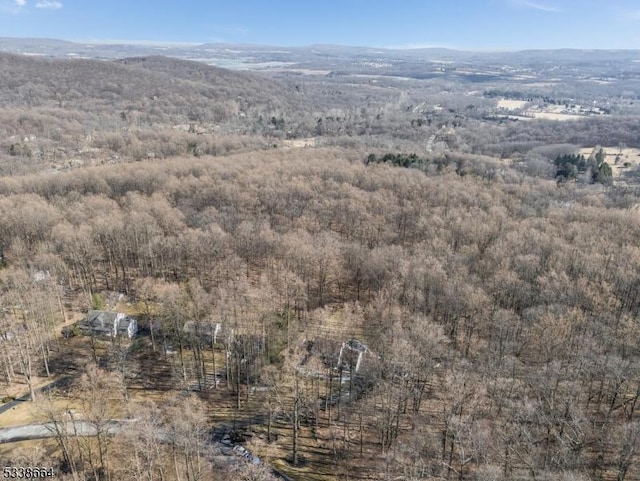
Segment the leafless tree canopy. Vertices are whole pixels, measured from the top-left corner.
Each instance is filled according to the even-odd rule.
[[[571,125],[564,133],[544,121],[523,127],[496,125],[475,129],[472,117],[483,100],[462,119],[446,109],[431,119],[438,134],[427,153],[412,156],[400,147],[424,145],[432,135],[429,125],[410,121],[403,99],[388,99],[390,89],[368,103],[341,109],[336,99],[319,115],[317,84],[306,95],[275,80],[161,58],[136,58],[118,62],[58,61],[0,55],[0,92],[0,235],[0,380],[7,388],[22,384],[54,431],[50,453],[65,479],[158,480],[274,480],[271,465],[297,480],[318,472],[334,479],[583,480],[639,480],[640,400],[640,221],[634,184],[556,183],[553,159],[574,153],[593,130],[601,137],[614,125],[609,118]],[[80,338],[60,339],[60,324],[102,301],[139,316],[142,334],[135,340]],[[245,444],[262,461],[223,452],[225,434],[233,445]],[[36,380],[70,376],[55,393],[38,392]],[[617,143],[638,125],[635,118],[627,118],[615,135]],[[77,419],[89,424],[95,436],[83,437],[72,431]],[[286,144],[311,135],[324,147]],[[9,462],[32,462],[16,449]],[[69,351],[80,357],[71,373]],[[388,108],[372,115],[379,102]]]

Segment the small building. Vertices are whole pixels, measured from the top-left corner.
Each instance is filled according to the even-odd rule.
[[[116,334],[122,337],[126,337],[130,339],[134,337],[138,330],[137,321],[133,318],[128,316],[118,320],[116,328]]]
[[[198,322],[191,320],[185,322],[183,328],[184,334],[204,342],[211,342],[216,343],[218,336],[221,332],[223,326],[219,323],[204,321]]]
[[[368,351],[368,347],[360,341],[355,339],[352,339],[342,344],[338,358],[338,366],[345,366],[350,371],[357,373],[360,368],[363,357]]]
[[[136,320],[122,313],[111,311],[103,311],[93,310],[88,312],[86,317],[78,323],[78,327],[84,335],[112,337],[125,337],[131,339],[137,332],[138,328]]]
[[[331,370],[335,373],[339,371],[344,374],[357,374],[362,368],[367,356],[374,355],[365,343],[356,339],[352,339],[342,342],[332,339],[319,337],[312,340],[305,340],[306,353],[299,365],[299,371],[309,373],[324,374],[327,369]]]

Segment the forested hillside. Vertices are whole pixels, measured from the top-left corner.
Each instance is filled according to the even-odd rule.
[[[150,306],[146,319],[157,338],[181,348],[178,361],[156,353],[153,364],[181,366],[167,378],[174,386],[199,385],[205,407],[189,408],[185,423],[200,408],[216,419],[228,411],[236,419],[254,419],[236,435],[254,434],[253,449],[295,479],[379,479],[542,480],[638,479],[640,370],[638,344],[640,215],[601,186],[566,185],[527,176],[488,159],[463,172],[455,164],[430,171],[365,162],[367,151],[330,148],[247,153],[221,157],[185,158],[89,168],[64,173],[0,178],[0,242],[3,251],[2,296],[4,304],[28,306],[25,285],[49,301],[23,314],[37,332],[28,360],[42,376],[42,346],[53,348],[50,316],[60,316],[54,285],[87,306],[94,295],[115,291]],[[107,445],[99,460],[69,450],[75,469],[88,473],[100,466],[119,479],[142,479],[118,469],[138,463],[166,479],[179,479],[179,470],[217,480],[208,467],[207,443],[167,445],[151,453],[137,448],[141,435],[123,434]],[[149,391],[161,381],[145,378],[144,358],[132,353],[121,381],[131,394],[145,383]],[[184,334],[186,321],[221,323],[226,334],[212,347]],[[340,344],[354,338],[369,348],[357,373],[351,360],[333,368]],[[20,382],[24,352],[15,347],[1,357],[3,382]],[[207,385],[206,371],[222,372],[219,389]],[[29,281],[36,272],[47,272],[45,284]],[[3,320],[7,330],[15,315],[9,311]],[[216,360],[216,351],[227,351],[227,361]],[[51,313],[31,319],[33,312]]]
[[[544,52],[485,55],[438,50],[430,53],[325,47],[285,50],[210,45],[169,49],[185,58],[218,55],[231,62],[243,51],[242,66],[262,65],[260,72],[231,71],[192,61],[149,55],[103,61],[0,54],[0,461],[2,466],[49,466],[64,480],[246,480],[295,479],[621,481],[640,480],[640,317],[640,236],[637,66],[627,66],[631,53],[606,54],[557,52],[565,67],[557,72]],[[103,59],[122,51],[154,53],[156,49],[112,46]],[[28,425],[31,441],[7,428]]]
[[[64,60],[0,54],[0,104],[2,108],[0,130],[0,172],[4,174],[18,174],[48,170],[60,170],[82,166],[181,155],[216,155],[230,151],[263,148],[271,144],[261,134],[270,136],[276,127],[276,120],[286,114],[303,108],[304,100],[292,89],[257,74],[224,70],[197,63],[164,58],[129,59],[115,62],[83,59]],[[245,134],[256,134],[251,139]]]

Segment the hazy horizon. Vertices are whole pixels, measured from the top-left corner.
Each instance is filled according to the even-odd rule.
[[[296,47],[320,44],[401,49],[424,48],[447,48],[456,50],[505,51],[537,49],[563,49],[631,50],[640,48],[640,8],[633,1],[617,0],[606,2],[591,0],[462,0],[455,3],[409,0],[403,2],[350,0],[346,2],[333,0],[311,5],[285,0],[264,4],[255,0],[228,4],[198,0],[186,4],[171,0],[162,3],[162,7],[152,9],[141,3],[116,0],[106,3],[93,0],[0,0],[0,31],[4,37],[65,39],[86,43],[128,43],[185,45],[219,43]]]
[[[112,46],[128,46],[168,48],[195,48],[210,45],[220,45],[244,47],[301,49],[318,47],[337,48],[370,49],[393,51],[430,50],[449,50],[457,52],[480,53],[514,53],[528,51],[551,51],[564,50],[587,51],[640,51],[640,46],[633,48],[600,48],[558,47],[538,48],[534,47],[528,48],[468,48],[442,45],[422,45],[394,46],[362,45],[331,43],[320,43],[293,45],[247,42],[227,42],[223,41],[203,42],[181,42],[157,40],[102,39],[86,39],[38,37],[0,36],[0,40],[21,41],[37,41],[66,42],[79,45]]]

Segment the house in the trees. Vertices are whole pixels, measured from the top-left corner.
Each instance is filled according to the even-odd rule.
[[[330,369],[337,372],[357,374],[363,366],[365,356],[371,354],[371,352],[366,344],[356,339],[352,339],[340,343],[339,341],[322,338],[317,338],[313,340],[305,341],[306,353],[300,364],[301,371],[308,372],[316,371],[319,375],[325,369]],[[317,366],[324,366],[320,369],[308,367],[314,365]],[[313,361],[314,357],[317,361]]]
[[[343,366],[350,371],[356,374],[360,368],[364,354],[368,352],[368,347],[363,343],[355,339],[352,339],[342,344],[338,358],[338,366]]]
[[[223,326],[219,323],[206,321],[200,322],[191,320],[185,322],[183,328],[184,334],[195,339],[209,343],[211,342],[216,343],[219,334],[220,334]]]
[[[88,312],[86,317],[78,323],[78,327],[83,334],[93,336],[118,337],[125,337],[131,339],[137,332],[138,328],[136,320],[122,313],[111,311],[103,311],[93,310]]]

